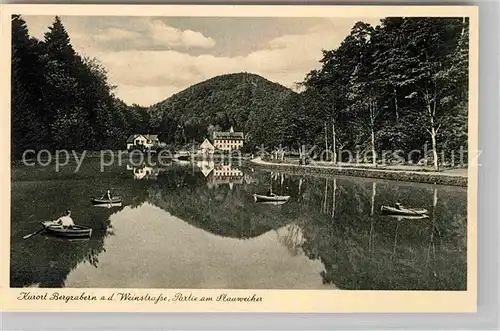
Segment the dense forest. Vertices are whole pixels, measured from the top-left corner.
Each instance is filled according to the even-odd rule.
[[[332,151],[329,160],[339,160],[338,150],[366,152],[379,158],[384,151],[400,151],[404,154],[416,149],[412,161],[421,159],[425,150],[429,151],[428,159],[439,161],[443,156],[448,163],[454,153],[456,159],[461,147],[467,151],[468,69],[468,20],[464,18],[385,18],[376,28],[359,21],[336,50],[323,50],[322,69],[310,71],[300,85],[304,88],[300,94],[277,86],[256,75],[238,74],[220,76],[196,85],[152,107],[153,124],[160,131],[168,131],[172,140],[181,137],[198,140],[215,128],[228,129],[230,125],[245,132],[247,147],[254,148],[263,144],[270,149],[280,146],[297,151],[301,145],[316,146]],[[185,133],[187,126],[191,131]]]
[[[106,70],[97,60],[84,57],[76,53],[71,44],[70,39],[59,17],[56,17],[52,25],[45,34],[43,41],[30,37],[26,23],[18,14],[12,17],[12,67],[11,83],[12,143],[11,156],[18,158],[27,149],[41,150],[72,149],[76,150],[110,148],[122,148],[127,135],[131,132],[143,132],[149,129],[149,114],[147,108],[136,105],[129,106],[113,95],[113,88],[107,80]]]
[[[200,83],[148,108],[127,105],[113,95],[113,87],[107,81],[105,69],[96,60],[83,57],[75,52],[61,20],[57,16],[42,42],[29,36],[26,24],[20,16],[14,16],[12,22],[12,123],[13,155],[19,155],[25,149],[56,148],[87,149],[122,148],[128,134],[147,131],[157,133],[167,143],[177,145],[201,141],[215,130],[227,130],[231,126],[245,133],[247,150],[264,144],[271,149],[281,145],[295,150],[301,145],[316,146],[335,151],[343,149],[367,151],[379,158],[383,151],[402,151],[421,150],[427,145],[436,166],[440,154],[448,156],[467,148],[468,72],[468,19],[461,18],[384,18],[376,28],[362,22],[357,22],[337,49],[323,50],[320,69],[310,71],[301,83],[302,90],[299,94],[256,75],[244,73],[219,76]],[[416,154],[415,161],[423,156]]]
[[[289,141],[295,136],[306,136],[307,142],[319,144],[322,139],[319,134],[324,126],[325,135],[330,135],[332,143],[336,148],[353,149],[359,147],[377,152],[385,150],[401,150],[407,153],[413,150],[421,150],[426,143],[435,152],[431,156],[437,168],[438,152],[449,155],[454,151],[458,152],[461,146],[467,150],[468,70],[468,20],[464,18],[386,18],[375,28],[359,21],[337,49],[323,52],[322,69],[310,71],[303,83],[306,89],[295,106],[295,111],[290,111],[291,119],[308,125],[295,126],[298,130],[290,130]]]

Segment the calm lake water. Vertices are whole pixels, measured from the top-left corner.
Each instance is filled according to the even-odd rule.
[[[301,176],[255,168],[250,165],[227,165],[209,162],[183,162],[160,168],[117,165],[100,172],[98,159],[86,159],[78,172],[74,173],[75,165],[70,165],[57,172],[51,167],[12,166],[11,287],[194,288],[273,289],[418,290],[466,290],[467,193],[465,188],[382,181],[361,178]],[[40,222],[56,218],[69,208],[76,223],[92,226],[93,232],[91,239],[70,241],[41,234],[23,241],[23,236],[40,228]],[[431,217],[426,220],[399,219],[379,214],[381,205],[392,204],[398,200],[407,206],[428,208]],[[265,193],[271,185],[275,193],[291,195],[291,199],[282,206],[254,203],[252,193]],[[89,199],[102,194],[109,188],[124,199],[122,206],[110,208],[92,206]]]

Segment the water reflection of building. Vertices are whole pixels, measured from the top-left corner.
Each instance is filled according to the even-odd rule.
[[[141,180],[156,180],[160,172],[160,168],[156,167],[145,166],[141,167],[134,167],[130,165],[127,165],[127,170],[131,170],[133,173],[134,179]]]
[[[215,165],[213,161],[204,160],[197,162],[197,166],[203,174],[207,179],[207,184],[210,188],[219,186],[220,185],[228,184],[231,190],[234,184],[243,184],[245,177],[243,171],[237,167],[236,167],[231,164],[221,164]]]
[[[243,176],[243,172],[238,168],[234,167],[230,164],[225,164],[227,165],[218,165],[214,170],[214,177],[215,177],[227,180],[236,179],[240,180]]]
[[[198,161],[197,163],[197,167],[200,168],[201,171],[205,177],[208,177],[215,167],[215,166],[213,161],[202,160],[204,161]]]

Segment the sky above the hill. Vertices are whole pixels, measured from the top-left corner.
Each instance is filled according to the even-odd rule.
[[[74,48],[80,55],[97,58],[107,70],[110,82],[117,87],[114,93],[128,104],[136,103],[145,107],[165,99],[192,85],[221,74],[243,72],[258,74],[271,81],[293,88],[295,83],[302,81],[309,70],[321,68],[322,49],[333,49],[339,46],[357,21],[378,25],[380,18],[281,18],[185,17],[110,17],[88,16],[61,16],[62,21],[67,30]],[[54,20],[54,16],[23,16],[27,23],[30,35],[41,39]]]

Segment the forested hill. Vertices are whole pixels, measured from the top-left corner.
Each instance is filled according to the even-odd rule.
[[[281,85],[270,81],[258,75],[247,73],[234,73],[214,77],[190,87],[151,107],[150,112],[152,130],[163,134],[163,139],[169,143],[178,142],[200,142],[206,137],[210,137],[213,131],[226,130],[233,126],[236,131],[243,131],[249,143],[253,145],[268,144],[273,142],[274,135],[266,133],[279,119],[279,115],[286,103],[295,92]]]

